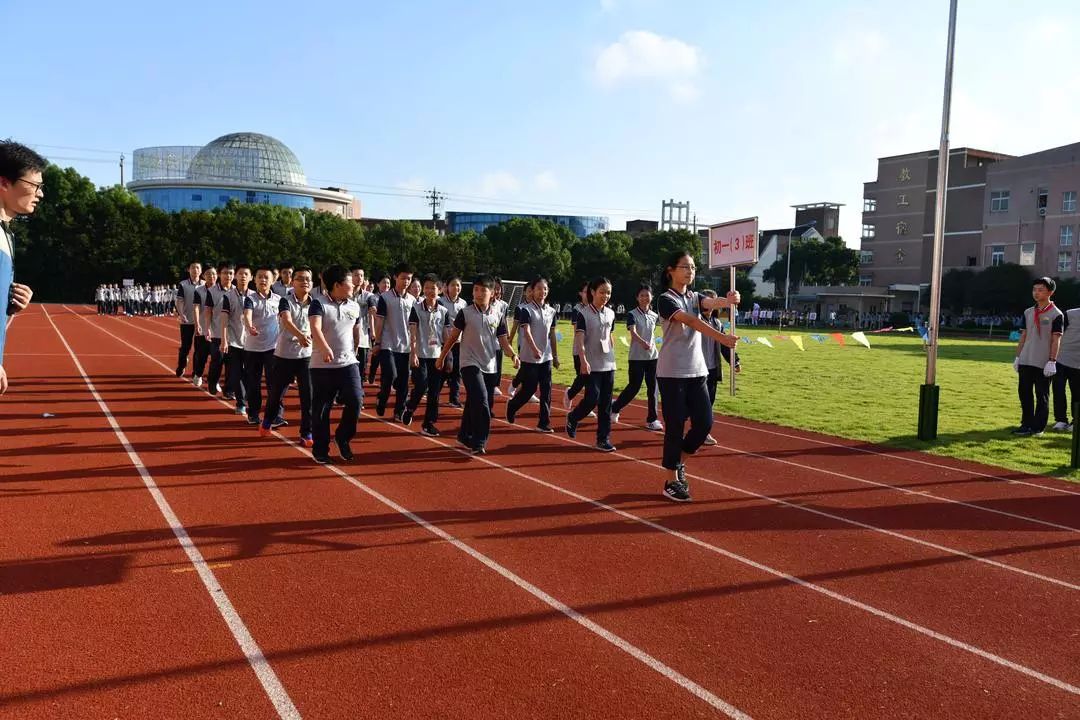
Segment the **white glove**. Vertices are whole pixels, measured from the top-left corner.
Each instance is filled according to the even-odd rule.
[[[1048,378],[1053,377],[1056,373],[1056,361],[1051,361],[1047,362],[1044,368],[1044,376]]]
[[[1013,367],[1014,367],[1014,371],[1019,372],[1020,363],[1019,358],[1018,356],[1014,358]]]

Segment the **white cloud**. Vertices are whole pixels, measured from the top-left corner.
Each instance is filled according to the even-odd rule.
[[[540,173],[535,176],[533,180],[533,184],[536,190],[541,191],[553,191],[558,189],[559,185],[558,180],[553,171],[548,170]]]
[[[479,194],[486,197],[497,197],[518,192],[521,187],[521,183],[515,175],[505,171],[496,171],[485,174],[481,179]]]
[[[593,68],[595,80],[603,87],[610,89],[635,80],[658,80],[670,84],[670,93],[674,99],[682,101],[691,100],[697,97],[698,91],[695,82],[704,64],[701,49],[674,38],[662,36],[651,32],[638,30],[624,33],[617,42],[610,44],[598,54]]]

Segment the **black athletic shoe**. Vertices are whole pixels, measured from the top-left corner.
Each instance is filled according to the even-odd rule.
[[[447,404],[449,408],[460,409],[458,410],[463,409],[463,405],[460,402],[456,401],[451,401]]]
[[[555,432],[555,430],[549,426],[537,426],[536,431],[541,433],[550,434]]]
[[[507,423],[511,424],[515,424],[516,413],[513,411],[508,403],[507,405],[505,418]]]
[[[407,426],[411,425],[413,419],[414,413],[411,409],[406,408],[401,415],[400,420],[403,425]]]
[[[487,455],[485,446],[478,446],[471,449],[471,455]]]
[[[607,453],[616,451],[617,448],[610,443],[611,442],[598,442],[595,446],[599,451]]]
[[[386,406],[382,401],[377,401],[375,410],[377,416],[382,417],[385,415],[386,410]]]
[[[339,453],[343,460],[348,461],[352,461],[355,456],[348,444],[338,442],[337,445]]]
[[[315,463],[323,465],[331,464],[331,459],[329,455],[325,455],[319,454],[320,455],[313,454],[312,456]]]
[[[685,478],[685,465],[679,464],[675,471],[675,477],[666,483],[663,492],[664,497],[675,502],[690,502],[692,498],[689,491],[688,484]]]
[[[257,417],[252,417],[248,416],[246,422],[247,420],[247,424],[252,425],[259,425],[261,420]]]
[[[230,401],[235,401],[235,394],[230,392],[227,392],[222,395],[223,399]]]
[[[404,412],[400,413],[395,412],[393,416],[394,421],[400,423],[404,424]]]
[[[572,439],[576,437],[577,424],[568,416],[566,421],[565,430],[566,434]]]
[[[271,423],[271,428],[275,429],[280,427],[287,426],[289,423],[284,418],[279,416],[278,418],[274,419]]]
[[[1022,426],[1011,431],[1011,434],[1018,436],[1029,436],[1033,434],[1033,431],[1026,427]]]
[[[473,445],[459,434],[456,439],[459,446],[465,449],[472,450]]]
[[[421,430],[422,434],[432,437],[437,437],[441,436],[440,431],[434,425],[424,424]]]
[[[175,371],[175,376],[179,378],[183,375],[184,369],[184,368],[176,368]]]

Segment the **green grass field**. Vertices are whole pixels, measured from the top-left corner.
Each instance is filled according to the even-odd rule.
[[[809,333],[788,333],[803,335],[805,351],[800,351],[792,341],[774,339],[776,328],[738,328],[738,333],[754,339],[767,336],[774,347],[743,343],[738,347],[744,371],[738,377],[738,396],[731,398],[725,382],[715,405],[720,413],[846,437],[903,447],[1020,470],[1080,481],[1080,474],[1070,469],[1070,435],[1047,432],[1043,437],[1015,439],[1008,432],[1019,423],[1019,406],[1013,369],[1014,343],[987,339],[944,339],[939,349],[938,383],[941,388],[938,441],[927,444],[916,439],[919,388],[924,381],[926,357],[921,339],[911,334],[868,335],[873,348],[868,350],[846,335],[844,348],[830,338],[823,344],[812,340]],[[568,384],[573,378],[569,324],[561,322],[560,356],[567,361],[555,374],[556,382]],[[626,384],[627,348],[617,341],[616,393]],[[626,334],[618,325],[616,335]]]

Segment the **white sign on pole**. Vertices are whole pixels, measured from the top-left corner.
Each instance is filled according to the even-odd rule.
[[[134,279],[128,278],[124,278],[122,281],[122,287],[133,287],[135,283]]]
[[[758,260],[758,217],[750,218],[709,226],[709,268],[716,268],[755,264]]]

